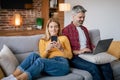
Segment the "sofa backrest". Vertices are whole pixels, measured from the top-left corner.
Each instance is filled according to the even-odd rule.
[[[0,36],[0,50],[1,50],[4,44],[8,46],[12,51],[13,53],[17,54],[29,52],[36,51],[38,51],[38,45],[39,39],[44,35],[42,34],[38,35],[26,36]]]
[[[45,34],[41,34],[39,35],[24,36],[0,36],[0,51],[5,43],[10,49],[11,49],[14,54],[18,54],[23,53],[32,52],[36,51],[34,52],[38,51],[38,45],[39,39]],[[91,29],[93,30],[89,30],[90,35],[92,43],[95,45],[97,44],[97,43],[100,39],[100,31],[97,29]]]
[[[91,42],[94,43],[92,44],[96,46],[99,40],[101,39],[100,34],[100,30],[98,29],[91,29],[90,31],[89,29],[89,35],[90,33]]]

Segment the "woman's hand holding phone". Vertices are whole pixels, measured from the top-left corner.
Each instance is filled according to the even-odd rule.
[[[58,48],[58,50],[61,46],[61,44],[59,42],[53,41],[49,43],[46,49],[46,51],[48,51],[53,48]]]
[[[63,51],[63,49],[61,43],[57,40],[57,36],[51,36],[51,41],[48,45],[46,49],[47,53],[50,49],[55,48],[56,48],[62,51]]]
[[[63,48],[60,42],[54,42],[54,47],[62,51],[63,51]]]
[[[46,52],[50,51],[50,48],[51,50],[54,46],[53,42],[50,42],[47,47],[46,50]]]

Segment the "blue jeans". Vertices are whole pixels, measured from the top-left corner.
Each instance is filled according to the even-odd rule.
[[[29,55],[18,67],[18,70],[19,68],[22,72],[26,72],[28,75],[29,80],[31,80],[35,78],[39,77],[42,72],[49,74],[47,75],[56,76],[62,76],[70,72],[68,71],[70,70],[68,60],[62,57],[55,57],[50,59],[42,58],[37,54],[35,53],[33,53]]]
[[[93,75],[93,80],[114,80],[113,75],[112,69],[111,68],[110,63],[98,65],[87,61],[77,56],[75,56],[71,59],[70,63],[72,64],[70,65],[76,68],[88,71],[90,74],[91,72],[92,77]]]

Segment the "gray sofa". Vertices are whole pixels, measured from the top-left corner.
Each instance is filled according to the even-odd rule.
[[[17,58],[19,62],[22,62],[26,56],[27,56],[32,52],[38,52],[38,43],[39,39],[44,35],[42,34],[38,35],[26,36],[0,36],[0,50],[2,49],[3,45],[4,44],[5,44],[10,48]],[[78,69],[72,68],[71,69],[70,73],[64,76],[56,76],[58,77],[50,76],[42,76],[38,79],[36,80],[92,80],[92,77],[90,73],[86,71]],[[119,60],[111,62],[111,64],[112,66],[115,79],[116,80],[120,80],[120,61]],[[99,39],[100,41],[100,31],[97,29],[92,29],[94,30],[89,30],[90,36],[93,44],[96,45],[98,41]]]

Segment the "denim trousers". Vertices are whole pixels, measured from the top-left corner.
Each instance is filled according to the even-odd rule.
[[[88,71],[92,76],[93,78],[93,80],[114,80],[113,75],[113,73],[110,63],[102,64],[98,64],[100,65],[92,63],[85,60],[77,56],[74,56],[70,61],[71,66],[76,68]]]
[[[40,54],[35,53],[31,53],[18,67],[18,70],[19,68],[22,72],[26,72],[28,75],[28,79],[30,80],[34,79],[38,77],[40,77],[41,73],[45,73],[51,76],[62,76],[68,73],[69,73],[70,68],[69,65],[68,60],[62,57],[58,57],[60,56],[48,59],[46,58],[42,58],[38,55]]]

